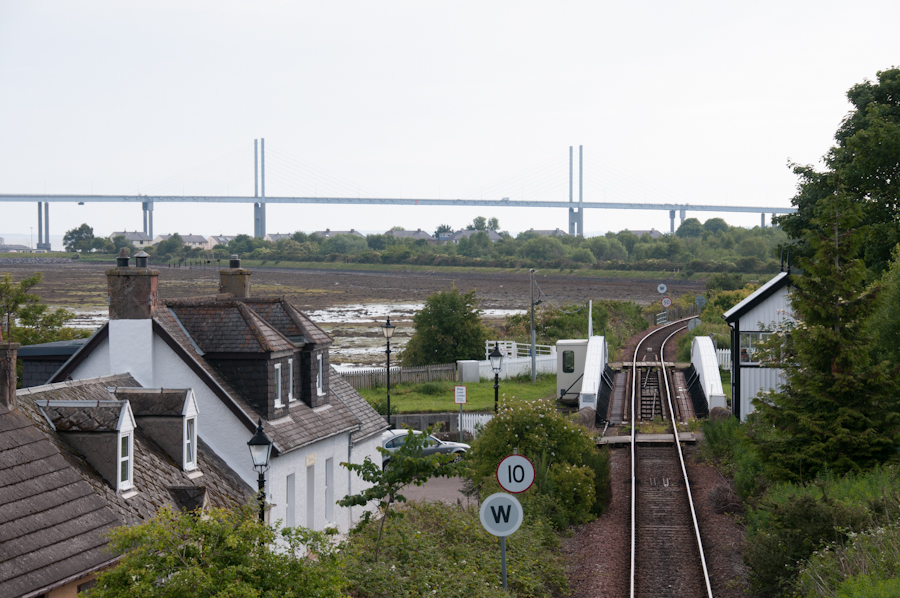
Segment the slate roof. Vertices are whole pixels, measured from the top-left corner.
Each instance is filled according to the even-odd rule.
[[[168,301],[167,305],[196,343],[204,353],[263,353],[294,350],[294,344],[286,337],[271,326],[256,313],[241,302],[237,301],[222,301],[214,299],[192,299]]]
[[[249,298],[240,300],[250,307],[283,335],[294,341],[299,334],[304,340],[298,344],[310,343],[329,346],[333,343],[333,339],[303,313],[282,297],[273,298]]]
[[[74,575],[95,570],[110,562],[113,557],[105,552],[101,534],[121,524],[121,520],[63,456],[58,446],[53,443],[22,413],[6,411],[0,414],[0,596],[19,596],[53,586]]]
[[[102,533],[114,526],[136,524],[151,518],[159,508],[167,504],[178,508],[191,502],[173,497],[173,490],[221,507],[234,506],[254,500],[254,491],[198,438],[197,467],[203,475],[190,477],[138,428],[134,432],[134,494],[127,498],[115,491],[87,461],[56,434],[37,406],[47,400],[94,403],[101,395],[108,401],[116,387],[139,387],[131,375],[118,375],[48,385],[17,390],[20,412],[0,414],[0,596],[14,596],[58,585],[68,578],[98,569],[111,562],[113,557],[106,551]]]
[[[421,229],[417,229],[416,231],[407,231],[391,230],[384,233],[387,236],[391,236],[397,239],[405,238],[417,240],[422,239],[431,241],[435,240],[433,236]]]
[[[323,238],[329,238],[336,235],[353,235],[361,237],[365,237],[360,232],[353,229],[348,230],[350,231],[333,231],[329,229],[324,230],[326,231],[314,231],[311,235],[317,235]]]
[[[153,240],[147,233],[140,231],[126,231],[122,232],[113,232],[108,238],[112,241],[115,237],[122,236],[127,240],[133,242],[138,241],[149,242]]]
[[[110,393],[104,390],[105,395],[104,400],[96,401],[89,399],[73,401],[74,404],[51,404],[46,401],[37,401],[40,412],[52,423],[57,432],[116,432],[125,403],[115,399],[110,400]]]
[[[188,235],[180,235],[184,244],[204,244],[207,242],[206,238],[201,235],[186,234]],[[169,234],[165,234],[163,235],[159,235],[155,238],[160,241],[164,241],[169,239],[173,235]]]
[[[552,230],[548,229],[538,230],[532,228],[527,232],[531,232],[543,236],[568,236],[568,233],[558,228]]]
[[[118,400],[127,400],[131,404],[132,412],[135,417],[148,416],[172,416],[181,417],[189,391],[184,389],[171,390],[163,389],[117,389],[112,392]]]
[[[379,415],[351,385],[345,380],[332,367],[329,379],[330,393],[353,413],[360,425],[360,429],[351,434],[352,442],[357,443],[373,435],[378,434],[388,428],[383,416]]]
[[[332,367],[329,377],[329,407],[314,410],[302,401],[291,402],[288,416],[277,419],[275,424],[266,419],[262,419],[264,431],[274,443],[276,452],[283,453],[344,432],[350,432],[353,437],[364,438],[373,424],[371,413],[378,414],[360,397],[356,399],[345,395],[358,395]],[[168,337],[172,341],[167,343],[183,357],[197,374],[204,378],[217,395],[245,425],[251,433],[255,430],[259,414],[203,356],[190,338],[185,329],[179,326],[168,306],[159,306],[155,320],[158,325],[157,333]],[[344,396],[346,401],[338,399],[337,392]],[[386,423],[382,423],[378,429],[387,428]]]
[[[476,230],[460,230],[451,235],[448,240],[452,242],[457,242],[463,238],[469,238],[473,235],[480,232],[486,233],[490,241],[495,242],[501,240],[503,237],[493,230],[486,230],[482,231]]]

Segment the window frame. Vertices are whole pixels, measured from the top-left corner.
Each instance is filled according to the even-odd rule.
[[[289,374],[288,379],[289,383],[288,396],[288,403],[298,400],[297,399],[293,392],[294,386],[294,374],[293,359],[289,357],[288,362],[288,368]]]
[[[323,356],[320,352],[316,357],[317,369],[317,375],[316,388],[318,396],[322,396],[326,394],[325,388],[324,375],[324,363]]]
[[[195,415],[191,417],[185,418],[184,433],[184,470],[189,471],[197,468],[197,419]]]
[[[133,473],[134,450],[133,441],[133,432],[129,431],[128,433],[120,434],[117,449],[117,479],[117,486],[119,491],[125,491],[134,488]],[[125,467],[126,478],[123,480],[123,464]],[[123,452],[128,454],[123,455]]]
[[[274,366],[275,390],[275,399],[274,404],[277,409],[284,406],[281,399],[282,388],[281,373],[281,363],[275,363]]]
[[[742,365],[758,365],[760,362],[756,359],[757,347],[760,343],[765,342],[772,333],[767,331],[741,331],[739,334],[739,348],[738,346],[739,362]]]
[[[562,354],[562,369],[563,373],[574,373],[575,369],[575,355],[573,350],[564,350]]]

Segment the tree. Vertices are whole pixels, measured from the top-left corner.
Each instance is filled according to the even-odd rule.
[[[493,231],[498,231],[500,227],[498,218],[492,216],[487,222],[487,229]]]
[[[419,487],[433,477],[453,477],[459,472],[459,465],[453,461],[454,455],[434,453],[429,455],[422,454],[429,441],[432,428],[428,428],[424,433],[408,433],[401,447],[391,454],[389,463],[384,466],[375,463],[367,456],[362,464],[340,463],[343,467],[358,475],[370,485],[358,494],[346,496],[337,503],[342,507],[365,506],[374,501],[378,501],[382,517],[381,525],[376,543],[375,563],[378,559],[379,545],[385,522],[390,514],[391,505],[395,502],[406,502],[406,498],[399,491],[413,483]],[[362,521],[369,523],[371,516],[371,511],[365,511]],[[380,446],[376,449],[384,455],[390,454],[385,448]]]
[[[0,284],[0,307],[2,318],[5,324],[6,336],[6,342],[15,342],[13,331],[19,312],[25,306],[37,304],[40,300],[38,296],[28,292],[42,281],[42,275],[38,273],[24,279],[18,284],[13,283],[9,273],[5,273]],[[0,330],[0,341],[4,340],[1,328]]]
[[[481,231],[486,230],[487,226],[487,219],[481,216],[477,216],[471,224],[467,225],[466,230],[477,230]]]
[[[712,234],[723,232],[727,231],[729,227],[725,220],[721,218],[713,218],[706,220],[703,224],[703,229],[708,232]]]
[[[548,260],[559,259],[563,257],[565,253],[565,249],[561,241],[555,237],[549,237],[537,236],[525,242],[522,247],[522,255],[527,258],[534,260]]]
[[[184,245],[183,239],[177,231],[167,239],[159,242],[157,245],[157,252],[159,256],[172,255],[178,255],[183,253]]]
[[[449,233],[454,231],[451,226],[447,224],[442,224],[437,227],[434,235],[435,239],[438,239],[441,233]]]
[[[116,251],[116,247],[114,243],[108,239],[104,237],[95,237],[91,245],[91,250],[101,253],[113,253]]]
[[[877,360],[887,360],[893,363],[900,363],[900,312],[897,308],[900,303],[900,244],[894,250],[894,259],[878,283],[881,289],[873,315],[870,319],[868,328],[873,336],[873,358]]]
[[[805,234],[815,218],[817,203],[829,197],[839,186],[841,192],[862,207],[860,225],[868,227],[862,231],[864,241],[857,250],[876,274],[882,272],[890,262],[892,249],[900,240],[900,68],[877,72],[877,83],[865,81],[850,88],[847,97],[853,108],[835,133],[835,144],[824,157],[826,171],[818,172],[810,165],[789,164],[799,178],[798,191],[792,201],[798,212],[774,218],[796,244],[791,255],[801,254],[809,258],[815,251],[805,243]]]
[[[352,234],[339,234],[330,237],[323,242],[320,248],[320,252],[324,255],[333,254],[339,254],[350,255],[366,251],[369,247],[365,238]]]
[[[112,241],[114,245],[114,252],[118,253],[123,246],[128,251],[130,255],[134,252],[135,248],[134,244],[124,236],[119,235],[119,236],[114,237]]]
[[[477,308],[479,301],[476,297],[475,290],[462,294],[455,287],[448,291],[443,291],[430,295],[426,300],[423,309],[413,316],[415,331],[402,353],[401,360],[404,365],[411,366],[454,362],[458,360],[483,359],[488,332],[480,319],[481,311]]]
[[[791,303],[797,324],[775,338],[767,348],[767,359],[784,368],[786,383],[776,391],[753,401],[763,422],[772,426],[773,435],[755,438],[760,450],[777,478],[792,480],[809,479],[824,468],[839,474],[866,468],[893,457],[900,439],[900,368],[887,362],[875,363],[870,359],[872,342],[864,327],[876,305],[878,287],[865,289],[866,267],[858,252],[867,235],[858,226],[863,217],[863,207],[851,195],[835,194],[818,202],[805,242],[812,255],[797,259],[804,275],[795,277]]]
[[[111,548],[122,555],[118,565],[99,574],[95,587],[89,591],[90,598],[169,598],[216,598],[296,596],[327,598],[344,596],[342,589],[346,581],[341,569],[338,556],[325,534],[303,528],[278,529],[259,522],[257,510],[251,505],[237,510],[213,509],[203,513],[174,512],[169,506],[161,509],[154,518],[139,525],[116,528],[111,534]]]
[[[675,233],[677,236],[682,238],[695,237],[701,237],[704,229],[697,218],[689,218],[683,221]]]
[[[65,233],[63,241],[66,250],[72,252],[87,252],[91,250],[94,238],[93,229],[85,223],[78,227],[70,230]]]

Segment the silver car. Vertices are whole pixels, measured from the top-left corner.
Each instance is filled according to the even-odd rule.
[[[464,443],[460,443],[437,440],[434,436],[428,435],[422,454],[427,455],[438,453],[441,454],[451,454],[455,455],[454,461],[458,461],[462,459],[463,454],[470,449],[470,445]],[[389,452],[383,455],[383,467],[387,465],[390,460],[390,454],[400,448],[403,444],[407,435],[411,433],[418,434],[424,434],[422,431],[406,429],[399,430],[389,430],[382,433],[382,446]]]

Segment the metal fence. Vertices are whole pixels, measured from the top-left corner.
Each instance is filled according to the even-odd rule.
[[[504,358],[530,357],[531,353],[531,347],[530,343],[519,343],[514,341],[492,340],[485,341],[485,359],[489,359],[489,356],[495,345],[497,346]],[[535,356],[548,356],[556,354],[556,345],[545,345],[535,344]]]
[[[457,381],[457,363],[450,363],[412,367],[391,367],[391,384],[428,382],[433,381]],[[373,369],[345,371],[340,373],[341,377],[357,390],[387,386],[387,370],[383,368],[371,368]]]

